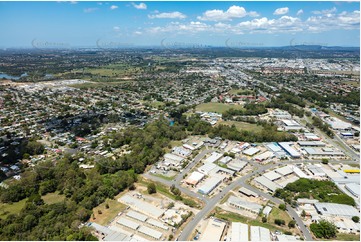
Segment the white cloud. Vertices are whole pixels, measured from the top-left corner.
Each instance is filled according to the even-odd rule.
[[[348,30],[353,29],[360,29],[360,11],[347,12],[345,11],[337,15],[336,14],[326,13],[323,15],[316,16],[312,16],[307,19],[305,23],[308,27],[308,31],[309,30],[313,32],[321,32],[336,29],[344,29]]]
[[[70,4],[77,4],[79,2],[75,1],[70,1]]]
[[[142,32],[140,31],[135,31],[134,34],[137,35],[142,35]]]
[[[334,13],[337,11],[336,7],[331,8],[333,9],[327,9],[319,11],[318,10],[316,11],[312,11],[313,14],[320,15],[326,15]]]
[[[298,10],[297,15],[298,16],[304,13],[303,9],[299,9],[301,10]]]
[[[120,31],[120,27],[116,26],[115,27],[114,25],[113,30],[116,32]]]
[[[208,10],[204,12],[202,16],[198,16],[197,18],[198,20],[209,21],[220,21],[231,20],[234,18],[242,18],[248,15],[249,16],[254,17],[259,16],[257,12],[253,11],[252,11],[248,13],[245,9],[245,8],[233,5],[226,11],[216,9],[212,10]]]
[[[279,8],[275,10],[273,14],[276,15],[283,15],[288,13],[289,12],[289,8],[287,7],[282,7],[284,8]]]
[[[118,8],[118,6],[114,5],[113,4],[110,8],[110,10],[114,10]]]
[[[98,10],[98,8],[88,8],[84,9],[85,14],[86,13],[90,13],[94,12]]]
[[[169,23],[164,26],[159,26],[148,28],[146,32],[156,34],[162,33],[185,34],[190,34],[204,32],[211,33],[238,34],[242,34],[249,33],[247,34],[257,33],[272,34],[283,33],[294,34],[300,32],[312,33],[315,32],[322,32],[340,29],[345,30],[360,29],[360,11],[354,11],[352,12],[343,12],[339,14],[334,14],[311,16],[306,20],[302,21],[299,17],[295,17],[284,15],[273,19],[269,19],[265,17],[252,19],[253,20],[239,22],[234,24],[227,24],[220,21],[213,24],[207,24],[201,21],[194,21],[186,23],[174,22]]]
[[[187,16],[184,14],[180,12],[176,11],[177,12],[168,12],[160,13],[152,15],[148,15],[149,18],[152,19],[157,18],[164,19],[162,18],[178,19],[176,18],[181,19],[185,19]]]
[[[136,9],[140,9],[143,10],[147,9],[147,5],[145,3],[141,3],[137,5],[138,4],[133,3],[132,4]]]

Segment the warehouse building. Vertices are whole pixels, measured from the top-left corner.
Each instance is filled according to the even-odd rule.
[[[251,241],[271,241],[270,232],[270,230],[259,226],[250,226],[251,236]]]
[[[223,164],[227,164],[233,159],[231,157],[227,156],[223,157],[218,161]]]
[[[304,147],[324,147],[327,145],[324,142],[320,141],[299,141],[297,142],[299,146]]]
[[[274,171],[270,171],[263,174],[263,176],[269,180],[274,181],[280,179],[282,176]]]
[[[259,149],[255,147],[250,147],[252,148],[249,148],[243,151],[242,153],[249,156],[252,156],[258,153],[259,151],[260,153],[260,149]]]
[[[281,175],[281,176],[285,177],[295,172],[293,171],[291,166],[288,165],[280,168],[275,169],[275,172]]]
[[[359,214],[358,210],[353,207],[349,205],[332,203],[315,203],[314,205],[318,213],[322,215],[333,216],[338,216],[352,218],[353,216],[357,216]]]
[[[93,222],[87,224],[88,227],[92,227],[101,237],[102,240],[105,241],[134,241],[132,238],[125,234],[108,228],[106,227]]]
[[[299,123],[294,120],[282,120],[283,126],[285,131],[294,130],[300,130],[304,128],[299,124]]]
[[[209,175],[211,171],[215,169],[216,167],[217,169],[217,165],[213,163],[207,163],[198,168],[198,170],[199,172],[204,174],[205,175]]]
[[[275,154],[276,157],[279,158],[286,157],[286,154],[284,150],[276,143],[270,143],[266,144],[266,147]]]
[[[118,199],[120,202],[125,204],[129,206],[133,209],[140,212],[152,217],[157,218],[158,218],[164,214],[165,210],[163,209],[161,209],[147,202],[145,202],[139,199],[138,199],[127,194]]]
[[[244,187],[241,187],[238,191],[242,194],[243,194],[249,197],[258,197],[258,194]]]
[[[136,220],[143,222],[144,222],[149,218],[145,215],[137,212],[130,210],[132,211],[130,211],[125,215]]]
[[[217,152],[212,152],[210,156],[206,159],[204,163],[206,164],[213,163],[220,159],[223,155]]]
[[[231,195],[228,199],[227,201],[228,205],[239,210],[244,210],[248,212],[250,212],[254,214],[259,214],[259,213],[262,209],[264,207],[256,203],[250,202],[242,198]]]
[[[266,188],[270,191],[273,192],[277,189],[282,187],[276,183],[270,180],[263,176],[260,176],[256,178],[255,177],[254,181]]]
[[[249,164],[245,161],[238,159],[234,159],[227,164],[228,169],[232,170],[236,172],[239,172],[243,170],[246,165]]]
[[[345,185],[345,187],[353,196],[358,197],[360,196],[360,184],[353,183],[349,183]]]
[[[168,153],[164,155],[164,163],[165,165],[180,166],[182,161],[184,160],[184,158],[174,154]]]
[[[243,223],[237,222],[232,222],[232,227],[231,240],[232,242],[249,241],[249,236],[248,225]]]
[[[202,235],[201,241],[221,241],[221,238],[223,233],[226,226],[226,223],[218,219],[210,218],[204,232],[203,233],[203,237]]]
[[[154,219],[149,219],[148,218],[147,223],[156,227],[164,230],[168,230],[168,227],[161,222],[158,221]]]
[[[141,226],[138,230],[139,232],[152,238],[156,240],[160,240],[163,234],[160,232],[156,230],[150,228],[146,226]]]
[[[121,217],[121,218],[117,220],[117,223],[131,229],[136,230],[139,228],[140,224],[137,223],[132,221],[133,220],[126,219],[128,218]]]
[[[205,175],[199,172],[196,171],[192,173],[185,181],[187,184],[192,185],[196,185],[203,179]]]
[[[332,158],[339,157],[343,157],[344,155],[344,153],[340,151],[335,150],[331,148],[325,148],[311,147],[305,147],[304,149],[307,153],[308,155],[313,157],[314,158],[325,158],[329,157]]]
[[[255,160],[259,162],[261,162],[274,157],[275,155],[274,153],[270,151],[267,151],[254,157],[254,161]]]
[[[304,136],[306,140],[311,141],[319,141],[322,139],[313,133],[304,133]]]
[[[291,147],[292,143],[293,142],[280,142],[278,143],[285,152],[293,158],[300,158],[301,156],[301,154],[293,148]]]
[[[205,184],[201,186],[198,190],[198,192],[202,194],[207,195],[213,191],[222,181],[222,178],[218,177],[213,177],[206,180]]]

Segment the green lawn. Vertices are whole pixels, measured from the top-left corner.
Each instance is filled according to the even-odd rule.
[[[64,195],[59,195],[58,192],[53,192],[55,193],[49,193],[43,196],[42,195],[42,199],[43,199],[45,203],[50,204],[52,204],[64,201],[65,197]]]
[[[0,217],[1,219],[5,219],[9,214],[18,214],[25,205],[27,199],[23,199],[23,200],[11,204],[7,203],[0,203]]]
[[[217,125],[221,124],[225,125],[229,125],[230,126],[235,125],[238,130],[246,130],[251,131],[258,132],[262,131],[263,127],[259,125],[255,124],[247,123],[248,122],[231,121],[220,121],[222,122],[218,122]]]
[[[211,112],[223,113],[224,112],[232,108],[238,110],[244,109],[241,105],[237,105],[220,103],[202,103],[204,104],[200,104],[196,107],[196,111]]]
[[[107,225],[110,221],[116,217],[118,213],[123,211],[127,206],[117,201],[117,197],[116,199],[111,199],[107,198],[106,201],[94,208],[93,209],[93,214],[95,215],[95,219],[91,218],[90,220],[91,222],[95,222],[102,225]],[[109,208],[107,209],[105,204],[109,204]],[[101,212],[101,214],[98,213],[99,209]]]
[[[253,90],[245,89],[231,89],[228,93],[233,95],[237,95],[239,93],[243,93],[241,94],[245,93],[246,94],[250,92],[251,91]]]
[[[171,177],[160,174],[151,174],[154,176],[159,177],[166,180],[170,180],[170,181],[174,179],[176,177],[174,176],[169,176]]]
[[[287,213],[287,212],[282,210],[277,207],[273,207],[273,208],[269,216],[268,220],[273,223],[275,219],[281,219],[285,221],[287,226],[290,221],[292,220],[288,214]]]
[[[267,220],[270,222],[265,223],[261,222],[259,218],[259,216],[257,219],[253,219],[246,217],[242,216],[239,214],[222,210],[218,207],[215,209],[215,213],[214,216],[219,218],[222,219],[233,222],[240,222],[245,223],[252,226],[259,226],[267,228],[271,230],[272,231],[278,230],[284,232],[289,231],[287,225],[283,226],[283,228],[273,225],[270,219]]]
[[[360,235],[352,234],[346,234],[341,233],[337,234],[336,240],[345,241],[360,241]]]

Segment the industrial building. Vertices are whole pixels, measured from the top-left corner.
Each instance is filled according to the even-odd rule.
[[[259,226],[250,226],[251,236],[251,240],[249,241],[271,241],[270,232],[270,230]]]
[[[243,223],[237,222],[232,222],[232,226],[231,239],[232,242],[249,241],[249,236],[248,225]]]
[[[228,199],[227,201],[228,205],[239,210],[244,210],[250,212],[254,214],[260,214],[258,213],[262,210],[263,206],[253,202],[250,202],[242,198],[231,195]]]
[[[272,181],[274,181],[280,179],[282,176],[274,171],[273,170],[268,172],[267,172],[263,174],[264,177]]]
[[[146,215],[136,212],[132,210],[131,210],[125,215],[136,220],[143,222],[144,222],[149,218]]]
[[[360,184],[353,183],[349,183],[345,185],[345,188],[354,196],[358,198],[360,195]]]
[[[353,216],[357,216],[359,215],[359,211],[353,207],[349,205],[332,203],[315,203],[314,205],[318,213],[322,215],[332,216],[336,216],[352,218]]]
[[[299,141],[297,142],[299,146],[304,147],[324,147],[327,145],[324,142],[320,141]]]
[[[294,120],[281,120],[283,124],[284,129],[285,131],[294,130],[299,130],[303,129],[303,126],[302,126],[297,122]]]
[[[100,235],[101,235],[101,239],[104,241],[137,241],[125,234],[117,231],[115,231],[106,227],[93,222],[89,223],[86,226],[94,228],[96,232]]]
[[[132,220],[127,219],[127,218],[122,217],[118,219],[117,222],[119,224],[131,229],[136,230],[139,228],[140,224],[132,221]]]
[[[140,226],[138,230],[138,232],[139,232],[152,238],[156,240],[160,240],[162,236],[162,233],[156,230],[150,228],[146,226]]]
[[[217,152],[212,152],[210,156],[206,159],[204,163],[206,164],[213,163],[220,159],[223,155]]]
[[[207,195],[213,191],[222,181],[223,179],[219,177],[213,177],[206,180],[205,184],[201,186],[198,190],[198,192],[202,194]]]
[[[276,143],[269,143],[265,145],[268,149],[274,153],[277,158],[287,157],[286,156],[286,154],[284,150]]]
[[[260,154],[254,157],[254,161],[255,160],[259,162],[261,162],[274,157],[275,155],[274,153],[270,151],[266,151],[266,152]]]
[[[343,157],[344,155],[344,153],[340,151],[335,150],[332,148],[328,148],[322,147],[324,148],[312,147],[304,147],[306,148],[302,148],[306,151],[308,155],[313,157],[314,158],[328,158]]]
[[[245,161],[238,159],[234,159],[227,164],[228,169],[232,170],[236,172],[239,172],[243,170],[244,168],[248,163]]]
[[[247,195],[245,196],[252,197],[250,196],[254,197],[258,197],[258,194],[244,187],[241,187],[238,191],[242,194]]]
[[[292,147],[291,148],[292,142],[280,142],[278,143],[285,152],[293,158],[300,158],[301,156],[301,154]]]
[[[270,180],[263,176],[258,176],[260,177],[257,177],[253,180],[255,181],[259,184],[266,188],[270,191],[273,192],[277,189],[282,187],[276,183]]]
[[[129,206],[133,209],[137,211],[141,212],[155,218],[158,218],[164,214],[165,210],[163,209],[161,209],[147,202],[145,202],[139,199],[138,199],[127,194],[118,199],[120,202],[125,204]]]
[[[203,241],[221,241],[221,238],[224,230],[226,226],[226,223],[218,219],[212,218],[210,218],[204,232],[203,231],[203,235],[201,239]]]
[[[196,185],[203,179],[205,175],[199,172],[196,171],[192,173],[185,181],[187,184],[192,185]]]
[[[180,166],[182,161],[184,160],[184,158],[174,154],[168,153],[164,155],[164,163],[165,165]]]
[[[252,156],[258,153],[259,151],[260,153],[260,149],[259,149],[255,147],[250,147],[252,148],[249,148],[243,151],[242,153],[249,156]]]

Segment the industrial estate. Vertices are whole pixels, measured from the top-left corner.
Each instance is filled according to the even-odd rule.
[[[161,47],[129,47],[29,48],[0,48],[0,240],[187,241],[360,241],[360,48],[303,44],[277,47],[217,46],[190,47],[164,46],[164,38]],[[220,22],[234,20],[236,5],[226,10],[208,10],[196,21],[210,21],[218,16]],[[84,14],[97,13],[103,7],[112,12],[119,7],[101,2],[92,10],[84,10]],[[147,19],[166,19],[173,15],[149,10]],[[148,12],[146,3],[129,3],[128,8]],[[312,13],[330,19],[337,11],[332,9]],[[347,12],[339,12],[337,21],[348,21]],[[184,21],[187,17],[178,11],[174,18]],[[283,16],[277,24],[281,25],[291,17]],[[248,12],[243,17],[256,17],[257,12]],[[351,25],[359,27],[359,13],[356,9],[358,20]],[[265,26],[257,26],[256,33]],[[207,20],[207,13],[214,17]],[[279,8],[273,15],[284,9]]]

